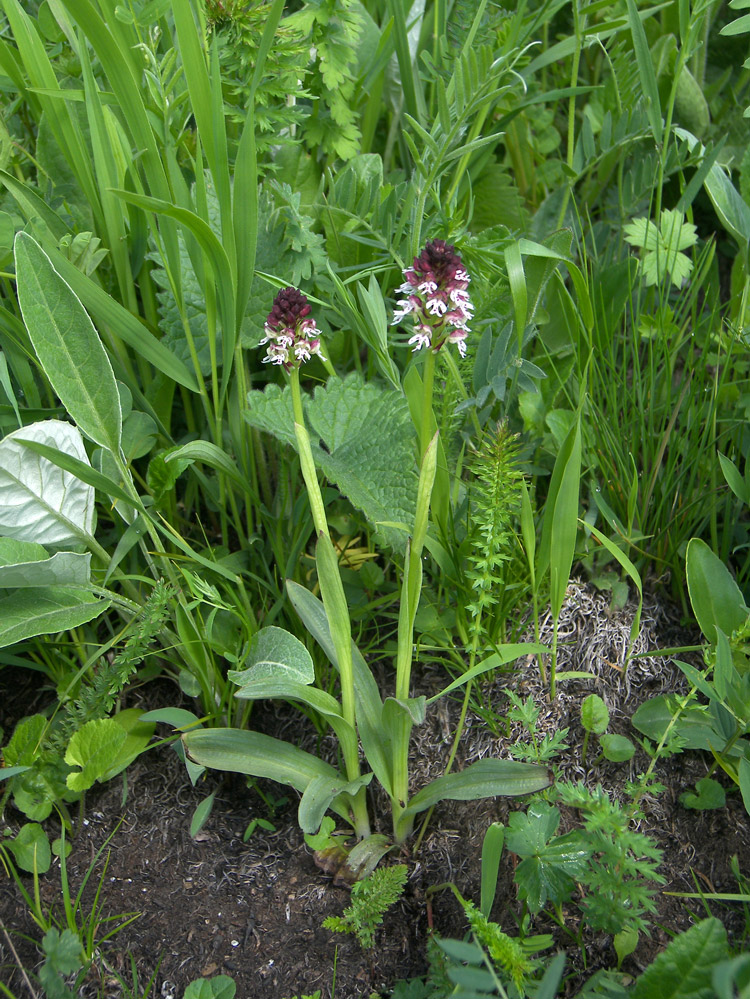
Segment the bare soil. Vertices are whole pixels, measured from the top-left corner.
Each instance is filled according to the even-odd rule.
[[[460,907],[448,890],[426,898],[428,887],[452,880],[465,898],[479,899],[481,844],[488,825],[525,806],[523,799],[445,803],[437,808],[419,852],[396,858],[408,864],[409,878],[403,898],[388,913],[372,953],[363,952],[354,939],[322,929],[323,919],[346,908],[349,892],[319,870],[296,824],[296,799],[274,784],[249,787],[242,778],[211,774],[194,789],[173,749],[164,746],[141,756],[121,778],[89,791],[67,869],[75,891],[103,843],[112,837],[83,896],[85,912],[101,877],[100,904],[105,915],[138,912],[140,917],[100,946],[101,959],[80,991],[81,998],[120,999],[124,994],[112,971],[128,979],[133,956],[142,986],[156,973],[151,997],[181,999],[189,981],[226,973],[236,981],[238,999],[283,999],[320,990],[323,999],[354,999],[388,993],[396,981],[425,974],[429,930],[460,939],[467,929]],[[685,688],[681,672],[670,660],[658,657],[637,659],[621,671],[634,608],[611,614],[605,596],[574,583],[564,612],[560,670],[588,670],[592,678],[563,681],[551,705],[533,663],[481,685],[482,702],[502,716],[507,712],[507,686],[542,706],[542,722],[549,731],[569,725],[568,748],[558,762],[560,778],[602,785],[610,794],[621,797],[625,783],[648,766],[648,757],[640,749],[627,765],[597,761],[593,751],[581,762],[580,701],[596,691],[610,707],[613,731],[634,735],[628,720],[639,704],[660,691]],[[650,937],[644,938],[622,969],[635,977],[672,938],[710,910],[724,921],[735,946],[743,943],[748,931],[743,906],[677,898],[667,892],[738,892],[729,861],[736,855],[745,874],[750,856],[750,825],[739,795],[728,786],[726,808],[707,812],[686,810],[678,796],[707,773],[710,761],[702,754],[684,753],[659,762],[656,773],[667,791],[644,802],[645,817],[640,826],[664,850],[663,885]],[[0,979],[18,999],[32,999],[33,971],[40,965],[40,936],[12,879],[0,875],[0,974]],[[460,707],[456,700],[438,702],[414,737],[414,788],[442,772]],[[534,921],[533,932],[550,933],[568,954],[566,995],[573,995],[595,969],[616,965],[611,937],[583,931],[583,949],[543,914]],[[40,709],[51,700],[31,671],[5,668],[0,673],[0,723],[8,737],[17,719]],[[252,724],[313,749],[320,743],[312,727],[286,704],[254,709]],[[688,643],[672,612],[652,600],[645,608],[636,652]],[[459,767],[488,755],[504,755],[520,732],[493,733],[479,715],[472,714],[463,742]],[[521,910],[513,881],[513,857],[506,853],[502,860],[493,918],[514,935]],[[160,680],[129,693],[126,706],[152,707],[178,703],[174,688]],[[194,839],[189,834],[189,821],[197,805],[212,791],[217,793],[210,821]],[[42,902],[61,916],[59,865],[42,878]],[[432,665],[414,672],[420,692],[440,690],[447,675]],[[273,830],[257,827],[246,843],[242,836],[254,817],[273,823]],[[15,830],[23,819],[8,805],[4,828]],[[577,931],[579,912],[573,904],[565,911],[569,931]],[[576,816],[564,812],[562,832],[576,824]],[[324,738],[319,751],[332,754],[334,744]],[[274,809],[268,803],[286,796],[288,802]],[[375,818],[387,833],[387,814]]]

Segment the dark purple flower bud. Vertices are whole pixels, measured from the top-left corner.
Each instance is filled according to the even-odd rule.
[[[286,370],[299,366],[316,355],[325,360],[320,352],[320,342],[315,320],[309,317],[311,308],[305,295],[295,288],[287,287],[278,292],[264,326],[265,337],[259,341],[259,345],[268,345],[264,362],[284,365]]]
[[[425,347],[438,351],[446,341],[454,342],[463,357],[466,352],[465,338],[469,332],[468,322],[473,316],[473,307],[467,289],[470,279],[454,246],[439,239],[428,242],[419,256],[414,258],[413,267],[404,270],[405,282],[397,291],[405,297],[398,301],[392,324],[397,326],[408,314],[413,316],[414,334],[409,341],[415,351]]]

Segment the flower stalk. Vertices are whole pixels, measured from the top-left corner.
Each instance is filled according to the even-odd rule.
[[[340,679],[342,716],[356,733],[356,713],[350,617],[340,575],[337,556],[330,538],[324,504],[305,421],[300,381],[300,367],[314,356],[324,359],[320,351],[320,342],[315,322],[310,316],[310,307],[305,296],[295,288],[285,288],[277,296],[264,328],[266,335],[261,344],[267,344],[266,362],[282,365],[289,375],[293,406],[295,435],[300,462],[316,533],[316,563],[322,598],[336,654]],[[363,786],[351,799],[354,826],[359,839],[369,835],[370,829],[366,801],[366,791]],[[355,739],[349,747],[341,743],[347,779],[354,782],[361,775],[357,743]]]

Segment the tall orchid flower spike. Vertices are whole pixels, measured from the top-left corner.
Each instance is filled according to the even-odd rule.
[[[264,326],[265,337],[259,341],[259,345],[267,345],[266,355],[262,362],[283,365],[287,371],[298,367],[316,355],[325,360],[320,351],[320,341],[315,321],[310,316],[311,308],[305,295],[295,288],[287,287],[278,292]]]
[[[426,346],[437,353],[446,341],[455,343],[461,356],[466,354],[465,338],[469,332],[468,322],[472,319],[474,307],[467,290],[470,278],[453,246],[440,239],[428,241],[420,256],[414,258],[413,266],[404,271],[405,282],[397,291],[405,297],[398,302],[391,325],[399,325],[408,315],[413,315],[414,333],[408,344],[414,344],[414,352]]]

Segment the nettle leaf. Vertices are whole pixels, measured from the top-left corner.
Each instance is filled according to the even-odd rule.
[[[728,943],[726,930],[718,918],[708,918],[675,937],[667,947],[637,979],[631,991],[631,999],[651,999],[655,996],[665,999],[714,999],[715,993],[712,984],[713,967],[728,956]]]
[[[75,542],[92,533],[94,516],[94,489],[66,471],[22,445],[24,440],[40,442],[72,456],[88,465],[89,461],[79,431],[69,423],[52,420],[35,423],[8,434],[0,443],[0,534],[8,538],[58,547]]]
[[[344,379],[331,378],[325,387],[317,389],[306,405],[313,454],[317,465],[357,509],[361,510],[382,536],[386,544],[395,549],[403,548],[405,534],[396,528],[379,526],[382,522],[413,523],[416,509],[417,480],[414,443],[414,430],[406,400],[401,394],[363,381],[359,375],[353,374]],[[295,446],[293,409],[290,389],[270,386],[263,392],[250,392],[245,417],[252,426],[270,433],[278,439]]]
[[[375,527],[381,522],[395,522],[413,524],[416,510],[417,480],[414,446],[414,429],[405,396],[366,382],[354,373],[343,380],[331,379],[325,388],[317,389],[308,405],[311,430],[319,435],[324,446],[315,452],[315,459],[326,476],[333,481],[354,506],[362,511]],[[403,548],[405,538],[403,532],[393,528],[377,527],[387,546],[397,550]]]

